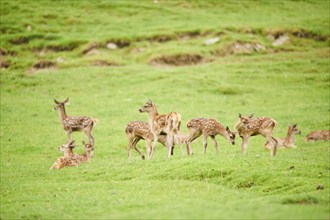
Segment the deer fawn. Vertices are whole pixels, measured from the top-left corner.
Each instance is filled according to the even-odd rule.
[[[215,119],[201,118],[195,118],[190,120],[187,124],[187,128],[189,129],[189,135],[186,141],[187,151],[188,156],[193,154],[192,149],[190,145],[190,143],[202,135],[203,135],[203,137],[204,154],[206,153],[207,143],[207,138],[210,137],[213,141],[216,151],[217,154],[218,152],[218,145],[215,136],[219,134],[229,141],[230,143],[235,144],[235,132],[231,132],[229,128],[227,126],[226,128],[216,120]]]
[[[73,148],[77,147],[75,146],[74,140],[59,147],[58,146],[58,150],[64,152],[64,156],[58,158],[55,162],[51,167],[50,169],[59,169],[63,168],[67,166],[78,166],[82,163],[81,162],[73,153]]]
[[[320,130],[316,131],[313,131],[308,134],[305,138],[306,143],[307,142],[311,141],[324,140],[330,140],[330,130]]]
[[[84,131],[87,136],[88,136],[90,142],[94,147],[94,139],[92,135],[91,134],[93,128],[96,123],[97,120],[90,117],[79,117],[67,116],[65,109],[65,104],[68,103],[69,99],[68,97],[65,101],[61,102],[60,102],[55,99],[54,100],[55,104],[56,104],[54,108],[55,110],[59,110],[60,122],[61,120],[64,129],[67,133],[68,137],[68,143],[72,141],[72,132],[79,131]]]
[[[287,136],[284,138],[277,138],[275,137],[276,142],[277,140],[277,147],[294,148],[296,147],[295,142],[295,135],[297,134],[301,134],[301,131],[297,128],[297,124],[293,124],[295,125],[289,125],[288,128]],[[264,148],[271,149],[271,147],[268,141],[267,141]]]
[[[277,143],[276,139],[272,137],[272,132],[277,123],[274,119],[267,117],[261,117],[253,118],[253,113],[249,116],[243,116],[239,113],[239,118],[240,118],[237,124],[236,125],[236,131],[237,129],[239,135],[242,139],[242,152],[244,156],[248,145],[248,141],[251,136],[261,135],[265,137],[268,143],[271,150],[270,154],[272,155],[270,156],[275,156],[277,148]]]
[[[137,144],[141,139],[146,141],[146,147],[148,155],[150,155],[151,148],[154,137],[149,127],[148,123],[140,121],[132,121],[134,122],[129,122],[125,129],[125,133],[128,139],[128,157],[129,159],[131,155],[130,151],[134,148],[140,155],[143,160],[146,158],[137,146]],[[166,147],[165,144],[166,136],[164,135],[160,135],[158,141],[160,143]],[[181,134],[179,134],[180,142],[181,143],[185,142],[187,135]],[[172,156],[173,154],[173,147],[175,146],[172,146],[171,153]]]
[[[178,144],[180,143],[178,133],[180,129],[181,121],[181,116],[179,113],[173,112],[166,114],[159,115],[157,111],[156,105],[149,99],[139,110],[140,113],[145,112],[149,113],[149,126],[151,131],[153,135],[153,145],[151,149],[150,154],[148,155],[151,160],[156,146],[156,144],[161,135],[166,135],[165,141],[165,145],[168,150],[168,157],[170,157],[172,152],[172,147],[175,143]],[[180,145],[182,156],[184,153],[182,147],[182,143]]]
[[[76,155],[76,158],[81,162],[89,162],[93,156],[94,148],[91,143],[85,143],[83,140],[82,143],[84,146],[85,147],[84,152],[82,155]]]

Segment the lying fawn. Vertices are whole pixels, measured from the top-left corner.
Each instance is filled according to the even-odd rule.
[[[248,141],[251,136],[261,135],[265,137],[269,144],[269,146],[271,150],[271,156],[275,156],[277,148],[277,141],[272,136],[272,132],[277,123],[274,119],[267,117],[263,117],[253,118],[253,113],[249,116],[243,116],[239,113],[239,120],[237,124],[236,125],[236,131],[237,129],[239,135],[242,139],[243,140],[242,145],[242,152],[244,156],[248,145]]]
[[[330,130],[317,130],[319,131],[314,131],[309,133],[305,138],[306,143],[307,142],[311,141],[324,140],[330,140]]]
[[[148,123],[140,121],[132,121],[134,122],[129,122],[125,129],[125,133],[128,139],[128,157],[129,159],[131,154],[130,152],[133,148],[138,152],[143,160],[146,158],[137,146],[137,144],[141,139],[146,141],[146,147],[148,155],[150,155],[151,148],[154,137],[149,127]],[[164,135],[160,135],[158,141],[160,143],[166,147],[165,144],[166,136]],[[187,136],[183,134],[179,134],[180,144],[184,142]],[[173,154],[173,147],[175,146],[172,146],[171,153],[172,156]]]
[[[82,163],[81,162],[73,153],[73,148],[77,147],[76,146],[73,139],[73,141],[70,142],[58,147],[58,150],[64,152],[64,156],[59,157],[51,167],[50,169],[59,169],[63,168],[67,166],[78,166]]]
[[[227,126],[226,128],[216,120],[215,119],[201,118],[195,118],[190,120],[187,124],[187,128],[189,129],[189,135],[186,141],[187,151],[188,155],[189,155],[193,154],[192,149],[190,145],[190,143],[202,135],[203,135],[203,137],[204,154],[206,153],[207,143],[207,138],[210,137],[213,141],[216,151],[217,154],[218,152],[218,145],[215,136],[219,134],[229,141],[230,143],[235,144],[235,132],[231,132],[229,128]]]
[[[61,102],[60,102],[55,99],[54,100],[55,104],[56,104],[54,108],[55,110],[59,110],[60,122],[61,120],[64,129],[67,133],[68,137],[68,141],[66,142],[71,142],[72,140],[72,132],[79,131],[84,131],[87,136],[88,136],[90,142],[94,147],[94,139],[92,135],[91,134],[93,128],[96,123],[97,120],[90,117],[86,117],[86,116],[81,117],[67,116],[65,109],[65,104],[68,103],[69,99],[68,97],[65,101]]]
[[[150,159],[152,158],[157,142],[161,135],[166,135],[165,141],[165,145],[168,150],[168,157],[170,157],[172,152],[172,146],[175,144],[179,144],[179,140],[178,133],[180,129],[181,121],[181,116],[179,113],[173,112],[166,114],[159,115],[157,111],[156,105],[149,99],[139,110],[140,113],[145,112],[149,113],[149,126],[151,131],[153,135],[153,145],[148,155]],[[182,147],[182,143],[180,145],[182,156],[184,153]]]
[[[93,156],[94,148],[91,143],[85,143],[83,140],[82,143],[83,144],[85,149],[84,148],[84,153],[81,155],[76,155],[77,159],[82,162],[89,162]]]
[[[287,136],[284,138],[275,138],[277,142],[277,147],[294,148],[296,147],[295,142],[295,135],[297,134],[301,134],[301,131],[297,128],[297,124],[293,124],[295,125],[289,125],[288,128]],[[268,141],[267,141],[264,148],[271,149],[271,147]]]

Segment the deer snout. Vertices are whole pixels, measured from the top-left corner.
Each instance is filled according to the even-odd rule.
[[[230,142],[233,144],[231,145],[235,145],[235,141]]]
[[[144,111],[141,109],[139,109],[139,112],[142,113]]]

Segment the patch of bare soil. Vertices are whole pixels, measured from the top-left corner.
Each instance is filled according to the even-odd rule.
[[[10,64],[11,63],[7,60],[2,60],[1,58],[0,63],[0,67],[1,69],[5,69],[9,68]]]
[[[194,65],[204,63],[211,60],[209,60],[198,54],[181,54],[177,55],[173,55],[169,56],[164,55],[153,59],[149,61],[149,64],[155,66],[181,66]]]
[[[14,56],[18,54],[14,51],[11,51],[4,48],[0,48],[0,55],[3,56],[8,56],[6,55]]]
[[[54,62],[50,61],[43,60],[45,61],[40,61],[34,64],[33,64],[32,68],[37,69],[41,69],[52,68],[56,66],[56,64]]]
[[[100,48],[100,44],[96,42],[92,42],[90,43],[83,49],[82,54],[87,54],[91,51],[98,48],[99,46]]]
[[[255,52],[261,52],[266,50],[265,46],[262,45],[257,43],[250,43],[236,42],[232,44],[231,44],[219,49],[212,51],[212,54],[218,56],[226,56],[234,54],[249,54]]]
[[[119,66],[119,64],[109,61],[105,60],[95,60],[90,63],[94,66]]]
[[[130,41],[129,41],[122,39],[115,39],[107,41],[106,45],[107,44],[111,43],[115,44],[118,48],[123,48],[127,47],[131,45]]]
[[[17,37],[10,40],[11,43],[16,45],[25,44],[29,43],[30,39],[26,37],[20,36],[21,37]]]
[[[301,38],[312,39],[316,41],[325,41],[329,38],[306,30],[302,29],[297,29],[299,30],[274,30],[266,31],[267,34],[272,36],[274,40],[275,40],[285,35],[290,34],[297,37]]]
[[[41,69],[52,69],[56,67],[56,63],[52,62],[53,61],[41,60],[43,61],[39,61],[33,64],[32,68],[27,71],[30,74],[32,74],[37,71]]]

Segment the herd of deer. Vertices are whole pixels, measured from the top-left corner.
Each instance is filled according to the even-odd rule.
[[[188,134],[184,134],[180,133],[181,117],[179,113],[173,112],[166,114],[158,114],[156,106],[153,101],[149,100],[139,109],[140,113],[146,112],[149,116],[149,123],[140,121],[129,122],[125,129],[125,132],[128,139],[128,156],[130,159],[131,153],[131,149],[135,149],[140,155],[142,159],[146,158],[136,145],[141,139],[146,141],[147,154],[149,159],[152,159],[157,142],[159,142],[167,148],[169,158],[173,153],[174,145],[180,145],[181,154],[184,155],[182,144],[186,143],[187,154],[192,156],[191,142],[203,135],[204,154],[206,153],[208,136],[212,139],[214,145],[217,153],[219,151],[217,142],[215,136],[219,134],[229,141],[233,146],[235,143],[235,135],[238,134],[242,139],[242,152],[244,156],[248,146],[249,137],[260,135],[266,138],[265,148],[270,150],[270,155],[275,156],[277,148],[282,147],[287,148],[291,148],[295,147],[295,135],[302,132],[297,128],[297,124],[289,125],[287,136],[284,138],[277,138],[272,136],[273,130],[277,123],[275,120],[269,117],[253,117],[253,114],[249,116],[244,116],[239,113],[239,120],[235,127],[237,132],[232,131],[214,119],[204,118],[194,118],[187,122]],[[59,110],[60,120],[68,136],[67,143],[59,147],[58,150],[64,152],[64,155],[56,160],[51,169],[59,169],[68,166],[79,166],[82,162],[89,161],[93,155],[94,145],[94,139],[91,132],[97,121],[97,120],[90,117],[78,117],[68,116],[65,111],[65,104],[69,101],[68,97],[64,102],[55,101],[55,110]],[[71,133],[76,131],[84,131],[88,137],[89,143],[82,143],[85,147],[85,153],[81,155],[74,154],[72,149],[76,147]],[[305,141],[320,140],[330,140],[330,130],[313,131],[306,136]]]

